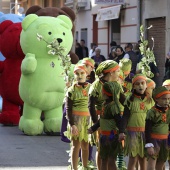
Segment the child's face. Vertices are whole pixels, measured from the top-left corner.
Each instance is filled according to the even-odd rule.
[[[170,90],[170,85],[166,86],[165,86],[169,92]]]
[[[123,85],[124,84],[124,80],[121,80],[123,79],[119,77],[118,82],[119,84]]]
[[[86,78],[87,74],[84,70],[78,69],[75,73],[75,78],[78,82],[82,83],[86,82]]]
[[[113,72],[110,73],[111,77],[111,81],[118,81],[120,73],[120,69],[119,68]]]
[[[170,94],[165,94],[163,95],[157,99],[155,99],[155,100],[159,106],[164,107],[169,107],[170,101]]]
[[[93,70],[92,66],[88,65],[86,65],[87,71],[89,76],[91,72],[92,70],[93,72]]]
[[[141,79],[139,80],[138,80],[134,83],[133,88],[134,89],[135,89],[137,93],[142,94],[144,94],[147,87],[146,82],[147,81]]]

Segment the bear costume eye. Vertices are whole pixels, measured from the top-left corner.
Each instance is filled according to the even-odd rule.
[[[63,32],[63,35],[65,35],[65,32]]]
[[[49,35],[53,34],[51,33],[53,32],[48,32]]]

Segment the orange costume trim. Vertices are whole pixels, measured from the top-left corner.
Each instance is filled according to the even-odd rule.
[[[117,134],[117,131],[115,130],[109,131],[104,131],[100,130],[100,134],[108,136],[112,133],[112,131],[115,133],[113,134]]]
[[[170,91],[166,90],[168,91],[164,91],[160,93],[159,93],[154,97],[157,98],[161,97],[161,96],[166,94],[170,94]]]
[[[73,110],[72,112],[74,115],[83,116],[90,116],[90,113],[87,111],[77,111]]]
[[[157,134],[151,133],[151,138],[156,139],[163,139],[161,140],[166,139],[168,138],[168,134],[166,135],[161,134]]]
[[[78,70],[80,69],[81,70],[85,71],[87,74],[87,70],[82,66],[75,66],[74,73]]]
[[[127,127],[127,130],[130,131],[143,132],[145,131],[145,127]]]
[[[146,80],[146,77],[144,76],[138,76],[134,78],[132,82],[133,85],[137,80],[141,79]]]
[[[87,60],[83,60],[82,63],[82,64],[86,64],[92,66],[90,67],[94,68],[94,66],[91,62]]]
[[[119,67],[120,69],[120,66],[118,65],[110,69],[102,71],[105,73],[116,71]]]
[[[147,84],[147,87],[155,87],[155,83],[153,82],[151,82]]]

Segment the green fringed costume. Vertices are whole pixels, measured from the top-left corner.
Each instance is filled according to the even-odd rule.
[[[136,94],[132,94],[134,98],[133,97],[133,101],[130,100],[131,96],[127,97],[126,101],[125,102],[125,106],[127,106],[129,108],[130,112],[130,116],[128,120],[127,129],[127,134],[125,142],[125,155],[129,155],[130,156],[135,157],[138,155],[142,158],[144,157],[144,153],[145,141],[144,142],[145,121],[147,112],[154,104],[154,103],[153,99],[147,96],[142,100],[141,96],[137,96]]]
[[[79,141],[85,140],[83,141],[88,142],[90,142],[90,136],[87,131],[91,124],[89,111],[88,108],[88,93],[90,86],[90,85],[88,82],[83,89],[83,86],[77,84],[73,84],[68,90],[66,96],[66,97],[70,98],[73,102],[72,109],[72,116],[75,127],[76,125],[79,131],[79,135],[78,136],[72,136],[70,130],[70,125],[68,125],[68,130],[64,133],[70,140],[72,137],[75,139],[79,139]]]
[[[146,141],[147,143],[151,143],[154,145],[154,149],[156,153],[156,155],[152,156],[153,159],[157,158],[159,160],[166,161],[168,157],[168,152],[169,150],[167,140],[169,132],[170,116],[170,112],[169,108],[163,111],[162,112],[161,107],[156,106],[154,107],[148,111],[146,121],[146,125],[150,124],[149,125],[150,128],[151,126],[151,133],[152,134],[148,134],[150,139],[149,141],[146,134]],[[145,129],[148,130],[150,131],[149,129]],[[146,128],[148,127],[147,125]]]
[[[120,122],[121,117],[120,114],[121,111],[120,106],[121,105],[119,101],[120,92],[122,91],[121,85],[116,82],[108,82],[103,85],[103,92],[106,96],[105,102],[104,102],[101,116],[100,121],[101,136],[100,137],[100,155],[102,159],[106,159],[108,157],[112,157],[116,158],[119,152],[120,154],[121,152],[121,144],[122,143],[118,142],[118,125]]]

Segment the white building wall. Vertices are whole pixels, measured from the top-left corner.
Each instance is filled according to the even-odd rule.
[[[92,19],[91,10],[85,11],[81,11],[81,10],[78,12],[77,19],[76,31],[78,31],[78,42],[80,42],[81,38],[81,29],[86,28],[87,28],[88,33],[87,34],[87,40],[86,45],[90,50],[90,43],[92,43]]]

